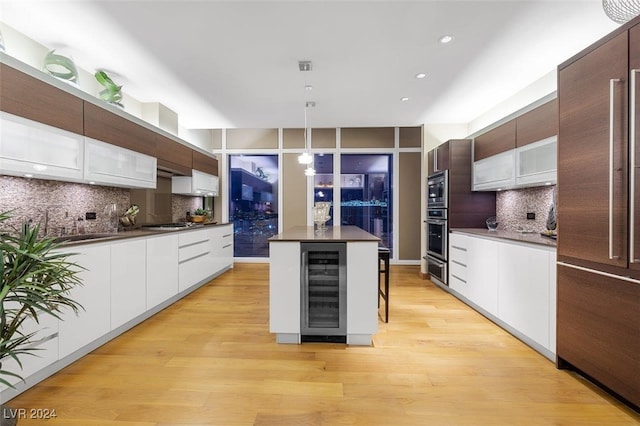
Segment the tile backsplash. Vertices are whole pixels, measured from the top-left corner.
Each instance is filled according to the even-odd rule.
[[[84,220],[84,228],[87,233],[108,231],[108,216],[105,212],[105,207],[112,202],[117,204],[119,214],[123,213],[130,205],[130,190],[126,188],[120,188],[81,184],[49,180],[31,179],[7,176],[0,176],[0,212],[11,211],[11,219],[1,227],[19,229],[22,223],[30,220],[34,223],[40,223],[42,235],[47,209],[49,213],[49,235],[59,235],[63,227],[66,233],[76,233],[77,217],[85,218],[85,212],[96,212],[96,220]],[[171,209],[174,215],[173,221],[184,221],[186,212],[202,206],[202,201],[200,197],[173,195],[171,199]]]
[[[546,230],[546,224],[550,208],[553,202],[554,197],[555,185],[549,186],[503,191],[496,193],[496,207],[497,219],[499,223],[499,230],[515,231],[520,228],[531,231],[538,232],[542,232]],[[535,213],[535,220],[531,220],[527,219],[527,213]]]

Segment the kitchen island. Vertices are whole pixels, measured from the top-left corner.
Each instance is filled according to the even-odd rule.
[[[305,297],[303,291],[306,278],[303,268],[303,254],[308,243],[325,244],[327,248],[343,244],[346,249],[344,253],[346,269],[342,284],[346,290],[340,302],[346,310],[346,316],[341,319],[340,329],[345,331],[336,331],[337,336],[330,332],[317,334],[318,341],[325,337],[327,341],[338,341],[331,338],[344,337],[347,344],[356,345],[371,345],[372,335],[377,332],[378,254],[379,238],[354,226],[328,227],[323,233],[317,233],[313,227],[295,227],[269,238],[270,260],[270,331],[276,335],[276,342],[300,344],[304,341],[305,318],[302,313],[308,305],[302,303]],[[314,245],[322,249],[322,245]]]

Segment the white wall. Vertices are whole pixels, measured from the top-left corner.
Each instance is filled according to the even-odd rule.
[[[554,69],[520,91],[516,93],[502,102],[488,109],[485,113],[468,123],[468,131],[467,135],[473,135],[497,122],[501,121],[512,114],[527,107],[548,96],[553,96],[557,89],[557,70]]]

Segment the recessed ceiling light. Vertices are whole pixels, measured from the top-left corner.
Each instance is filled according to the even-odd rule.
[[[403,102],[405,102],[409,100],[409,98],[407,97],[402,97],[400,100]]]
[[[439,40],[439,42],[443,44],[447,44],[453,41],[454,39],[454,37],[450,35],[443,35]]]
[[[426,77],[426,74],[424,73],[419,73],[415,75],[415,78],[418,79],[422,79]]]

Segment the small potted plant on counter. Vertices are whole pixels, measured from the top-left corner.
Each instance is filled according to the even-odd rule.
[[[25,223],[16,235],[0,230],[0,276],[2,280],[0,287],[0,384],[14,388],[9,378],[22,379],[20,371],[10,371],[6,367],[6,361],[13,360],[21,370],[22,366],[20,359],[24,356],[37,356],[38,347],[35,338],[36,332],[26,332],[22,326],[29,320],[39,324],[41,316],[50,315],[60,319],[60,308],[67,307],[76,313],[83,307],[69,297],[69,293],[74,287],[83,284],[77,274],[82,268],[66,259],[72,254],[53,251],[60,245],[51,238],[38,239],[39,225],[33,226]],[[0,404],[1,425],[11,424],[11,412],[15,415],[16,411]],[[10,215],[6,213],[0,213],[0,224],[9,219]]]
[[[204,223],[207,217],[207,211],[202,208],[198,208],[194,210],[194,214],[192,215],[191,216],[190,220],[194,223]]]

